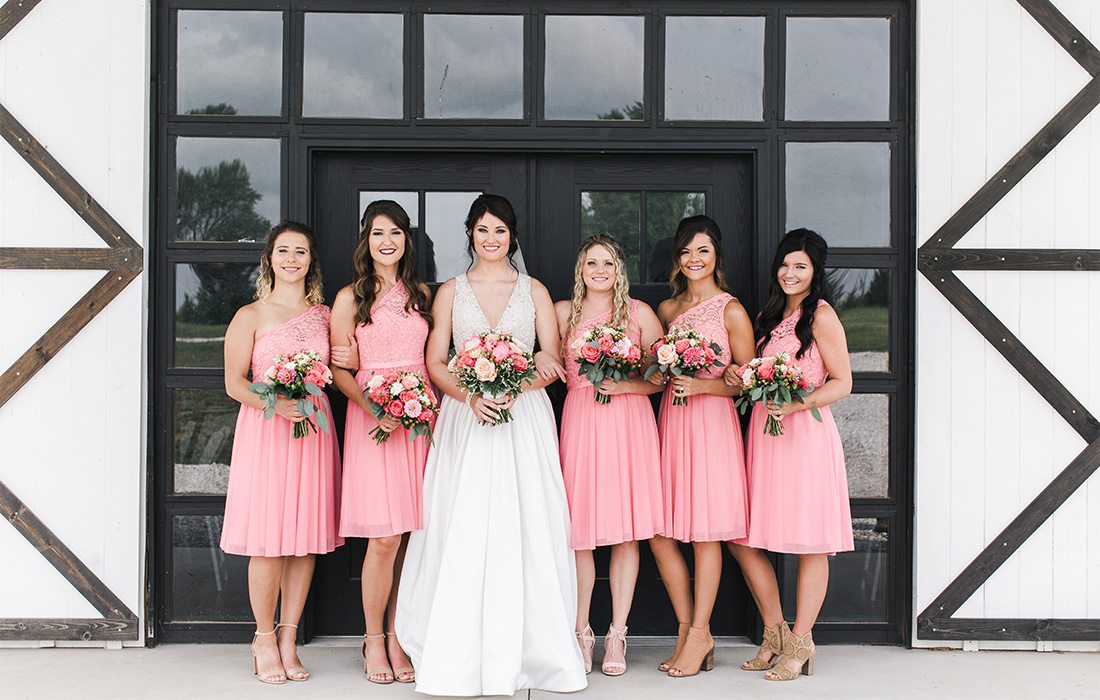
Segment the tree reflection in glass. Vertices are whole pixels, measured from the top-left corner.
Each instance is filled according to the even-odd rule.
[[[211,263],[176,264],[175,338],[173,367],[222,367],[225,330],[238,308],[254,300],[257,265],[244,263]]]

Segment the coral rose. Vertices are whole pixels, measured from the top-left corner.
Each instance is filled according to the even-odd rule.
[[[601,354],[600,348],[586,345],[581,348],[580,354],[583,359],[589,362],[594,362],[598,360]]]

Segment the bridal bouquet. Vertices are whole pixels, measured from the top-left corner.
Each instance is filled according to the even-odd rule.
[[[804,399],[813,389],[798,366],[791,363],[789,354],[784,353],[773,356],[755,358],[739,370],[738,374],[742,382],[741,395],[734,401],[742,414],[757,402],[772,402],[783,405],[795,402],[804,404]],[[764,428],[764,433],[775,437],[783,434],[782,421],[768,414]],[[811,406],[811,413],[818,422],[822,420],[820,412],[816,406]]]
[[[397,418],[409,432],[408,441],[412,441],[423,434],[432,442],[431,422],[439,412],[435,396],[430,386],[419,372],[401,371],[382,375],[373,375],[367,383],[364,392],[373,415],[380,420],[387,415]],[[369,433],[378,445],[384,443],[391,435],[378,426]]]
[[[641,369],[643,360],[642,350],[621,330],[611,325],[600,325],[590,329],[574,341],[572,348],[577,354],[577,360],[580,365],[579,375],[586,377],[597,389],[605,379],[611,379],[617,382],[627,379]],[[597,403],[608,404],[612,397],[595,391],[595,399]]]
[[[517,395],[522,389],[523,382],[531,383],[535,377],[533,356],[516,343],[511,334],[491,332],[469,338],[462,346],[448,364],[448,370],[457,377],[459,385],[471,396],[479,394],[487,398],[498,398],[508,395]],[[502,410],[494,426],[513,420],[509,410]]]
[[[651,351],[657,362],[646,371],[645,378],[649,378],[656,372],[675,375],[684,375],[693,377],[699,372],[709,368],[724,366],[716,357],[722,350],[720,346],[700,335],[693,329],[670,326],[668,333],[653,344]],[[678,406],[687,406],[687,397],[674,395],[672,404]]]
[[[264,372],[262,380],[249,384],[249,390],[259,395],[267,404],[264,412],[265,418],[270,419],[275,415],[275,409],[278,399],[283,398],[296,401],[299,412],[306,418],[302,421],[293,423],[292,438],[303,438],[309,435],[310,429],[328,432],[328,417],[312,402],[307,399],[311,396],[322,396],[324,387],[332,382],[332,373],[321,360],[320,354],[314,350],[304,349],[296,353],[275,357],[272,365]]]

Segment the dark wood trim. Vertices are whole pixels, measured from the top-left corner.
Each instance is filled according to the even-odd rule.
[[[41,0],[8,0],[0,9],[0,41],[28,14],[39,4]]]
[[[139,622],[136,618],[122,619],[58,619],[52,618],[6,619],[0,618],[0,641],[35,641],[39,640],[62,641],[130,641],[138,639],[138,626]]]
[[[976,249],[941,248],[922,248],[918,253],[919,269],[932,271],[945,270],[1002,270],[1025,271],[1037,270],[1052,271],[1100,271],[1100,250],[1080,249],[1010,249],[998,248]]]
[[[142,267],[142,258],[133,251],[123,248],[48,248],[30,247],[26,248],[10,247],[0,247],[0,269],[64,269],[75,270],[79,269],[140,271]]]
[[[52,532],[7,486],[0,482],[0,513],[18,531],[105,617],[136,621],[136,617],[122,601],[62,542]]]
[[[958,618],[931,618],[923,617],[918,620],[918,634],[921,639],[940,640],[1043,641],[1095,641],[1100,638],[1100,619],[1064,619]]]
[[[1100,75],[1100,52],[1088,39],[1085,34],[1079,30],[1048,0],[1017,0],[1021,6],[1093,77]]]

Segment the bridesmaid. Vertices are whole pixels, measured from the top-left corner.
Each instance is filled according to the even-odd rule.
[[[824,600],[828,583],[828,555],[854,549],[845,466],[841,440],[828,405],[848,395],[853,385],[844,329],[831,304],[825,271],[827,244],[820,235],[804,228],[789,232],[781,241],[773,261],[769,297],[757,320],[755,331],[757,354],[768,357],[786,351],[815,387],[804,403],[754,405],[749,428],[748,464],[751,522],[748,537],[729,545],[741,568],[765,624],[764,642],[755,658],[742,665],[744,670],[766,671],[767,680],[792,680],[802,673],[812,674],[815,651],[811,633]],[[775,573],[764,550],[798,555],[797,610],[793,631],[785,623]],[[784,434],[776,438],[762,432],[768,413],[783,421]],[[740,386],[732,367],[725,374],[727,383]],[[823,421],[818,423],[806,409],[817,406]]]
[[[355,281],[339,291],[333,306],[331,335],[333,344],[346,339],[358,352],[358,373],[334,369],[334,383],[349,399],[344,437],[344,458],[340,536],[369,538],[361,578],[365,631],[363,646],[364,671],[372,683],[415,682],[413,667],[394,633],[394,610],[407,533],[422,528],[422,483],[429,442],[422,436],[411,442],[399,421],[387,415],[379,421],[370,412],[363,388],[372,375],[404,370],[419,372],[427,380],[423,351],[430,325],[430,290],[416,275],[417,267],[410,220],[403,208],[392,200],[377,200],[366,208],[359,240],[354,253]],[[379,424],[385,432],[398,432],[379,446],[369,434]]]
[[[712,668],[714,642],[708,627],[721,576],[723,541],[744,537],[748,528],[746,480],[740,424],[730,397],[739,392],[722,381],[722,368],[715,367],[694,377],[675,376],[661,402],[659,425],[666,536],[653,537],[651,547],[672,602],[679,625],[677,645],[672,657],[659,667],[673,677],[685,677]],[[741,303],[731,295],[723,272],[720,230],[713,220],[700,214],[680,221],[672,249],[677,252],[670,280],[673,296],[659,305],[658,314],[665,326],[690,327],[722,348],[717,358],[725,364],[749,362],[754,352],[751,322]],[[687,565],[676,541],[692,543],[694,555],[694,597]],[[673,394],[689,399],[686,406],[672,405]],[[667,378],[656,373],[650,380],[658,384]]]
[[[662,325],[648,305],[630,298],[625,255],[621,245],[610,236],[598,235],[585,239],[577,255],[572,299],[555,303],[564,348],[568,390],[563,409],[560,448],[561,459],[571,518],[571,546],[575,551],[578,582],[577,636],[587,672],[591,672],[594,635],[588,620],[595,577],[593,550],[599,546],[611,546],[610,579],[612,599],[612,620],[606,638],[602,673],[616,677],[626,671],[626,626],[639,570],[638,542],[664,532],[658,433],[648,396],[661,388],[640,378],[617,382],[607,378],[596,388],[580,374],[574,342],[595,325],[608,324],[625,331],[630,339],[643,351],[662,335]],[[594,399],[597,392],[614,398],[610,403],[600,404]]]
[[[302,439],[292,439],[292,423],[305,420],[293,400],[279,399],[272,420],[264,417],[265,402],[249,389],[249,370],[254,378],[263,375],[275,356],[310,349],[317,351],[327,365],[329,358],[329,309],[323,304],[321,275],[314,232],[304,224],[285,221],[271,229],[263,248],[257,282],[257,300],[239,309],[226,330],[224,352],[226,394],[242,404],[236,424],[221,545],[226,553],[249,556],[249,597],[257,627],[253,642],[254,671],[262,682],[276,684],[308,680],[309,674],[298,658],[295,647],[297,624],[307,597],[317,554],[329,553],[344,542],[337,534],[340,469],[336,435],[317,431]],[[332,416],[326,396],[310,397],[318,410]],[[277,602],[280,606],[278,627],[274,622]]]

